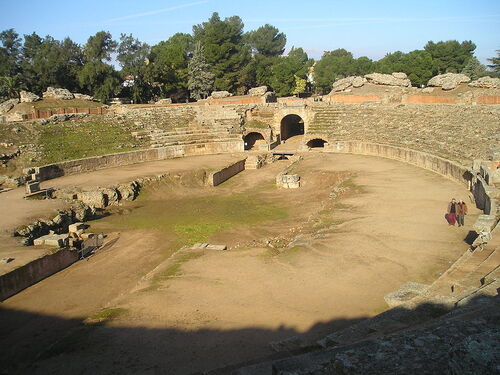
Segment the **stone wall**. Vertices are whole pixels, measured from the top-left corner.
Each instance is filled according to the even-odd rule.
[[[212,172],[208,177],[207,183],[211,186],[217,186],[244,170],[245,166],[246,158],[241,160],[240,160],[235,163],[225,167],[218,171]]]
[[[359,141],[338,141],[329,143],[326,147],[325,151],[337,153],[346,153],[377,156],[402,161],[435,172],[455,181],[459,183],[467,185],[467,181],[471,179],[467,168],[456,163],[428,153],[384,144],[371,143]]]
[[[161,148],[140,150],[106,155],[62,162],[39,167],[36,168],[36,173],[39,173],[41,181],[47,180],[58,177],[92,171],[102,169],[127,165],[150,161],[162,160],[177,157],[199,155],[236,152],[243,151],[243,140],[235,140],[233,141],[208,143],[198,144],[191,144],[172,146]]]
[[[78,260],[78,251],[60,250],[53,254],[46,255],[0,276],[0,301],[2,301],[35,283],[40,281],[49,276],[67,267]]]

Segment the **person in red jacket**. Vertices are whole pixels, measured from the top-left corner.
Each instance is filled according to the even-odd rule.
[[[447,213],[446,218],[449,224],[450,225],[454,226],[456,222],[457,207],[457,203],[454,197],[448,205]]]
[[[466,204],[463,200],[459,200],[456,205],[456,215],[458,226],[464,226],[464,220],[465,214],[466,216],[468,212],[468,208]]]

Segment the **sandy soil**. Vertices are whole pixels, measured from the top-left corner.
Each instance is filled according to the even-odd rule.
[[[65,208],[66,204],[60,200],[24,200],[24,186],[16,189],[0,194],[0,258],[10,257],[15,259],[12,263],[0,263],[0,273],[6,272],[41,256],[46,253],[49,249],[27,248],[19,245],[19,240],[10,237],[12,232],[16,227],[29,224],[39,218],[46,218],[55,215],[55,210]],[[104,186],[131,181],[137,178],[169,172],[175,173],[193,169],[203,169],[212,170],[226,165],[233,161],[241,159],[241,155],[221,154],[189,157],[150,162],[100,170],[84,174],[73,175],[47,181],[41,183],[41,188],[62,188],[70,186],[78,186],[84,188],[89,188],[99,186]]]
[[[272,355],[268,342],[301,334],[310,340],[384,310],[383,296],[408,281],[429,283],[448,267],[467,247],[462,241],[479,211],[471,207],[466,228],[448,227],[443,217],[449,198],[467,198],[466,189],[438,175],[406,164],[374,157],[309,153],[295,169],[302,176],[303,188],[295,190],[261,190],[267,199],[289,206],[289,218],[253,227],[231,229],[213,236],[211,243],[228,243],[232,248],[227,252],[206,252],[181,265],[181,272],[144,291],[149,282],[143,278],[158,266],[170,262],[165,256],[170,239],[157,232],[144,230],[111,234],[116,241],[87,261],[80,262],[4,302],[0,314],[0,346],[7,349],[0,354],[4,368],[17,368],[20,373],[136,374],[188,374]],[[273,183],[276,173],[286,166],[285,161],[254,171],[245,171],[209,193],[229,194],[264,183]],[[344,196],[334,201],[329,199],[331,176],[344,170],[358,175]],[[123,314],[99,326],[81,326],[81,321],[103,307],[123,308]],[[263,247],[263,239],[296,239],[290,247],[277,250]],[[320,216],[326,220],[326,224],[314,226]]]

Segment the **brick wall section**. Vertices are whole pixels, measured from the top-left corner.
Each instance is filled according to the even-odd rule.
[[[487,104],[491,105],[500,104],[500,96],[479,96],[477,100],[477,104]]]
[[[448,97],[427,95],[412,95],[403,100],[404,102],[408,104],[455,104],[456,102],[456,98],[454,97]]]
[[[328,101],[336,103],[345,103],[354,104],[367,102],[382,101],[381,97],[377,96],[369,96],[349,95],[331,95],[333,96],[328,96]]]
[[[58,114],[73,114],[77,113],[88,114],[100,115],[107,114],[108,112],[107,108],[101,107],[95,108],[60,108],[46,111],[40,110],[33,110],[33,112],[27,115],[27,120],[41,119],[48,118],[53,115]]]

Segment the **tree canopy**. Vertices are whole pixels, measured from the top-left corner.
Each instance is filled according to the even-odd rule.
[[[349,76],[377,72],[382,73],[405,72],[414,86],[425,85],[432,76],[448,72],[464,73],[475,79],[485,75],[500,75],[500,51],[488,60],[490,64],[486,68],[474,55],[476,45],[471,41],[430,41],[422,48],[410,52],[394,51],[375,62],[366,56],[356,57],[348,49],[340,48],[325,52],[319,60],[313,61],[302,48],[291,47],[285,54],[287,36],[273,25],[267,24],[245,32],[243,20],[237,16],[222,18],[215,12],[204,22],[193,26],[192,33],[177,33],[151,46],[130,34],[121,34],[117,42],[108,31],[100,31],[89,37],[85,44],[79,45],[69,38],[57,40],[49,35],[43,37],[33,33],[20,37],[13,28],[0,32],[0,98],[16,96],[21,88],[40,94],[49,86],[62,87],[75,92],[84,92],[105,102],[114,96],[127,97],[137,103],[169,97],[175,102],[206,97],[213,90],[226,90],[238,95],[246,93],[250,87],[266,85],[280,97],[308,92],[327,93],[336,80]]]

